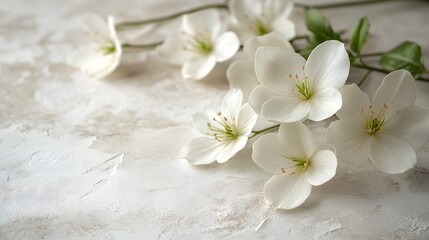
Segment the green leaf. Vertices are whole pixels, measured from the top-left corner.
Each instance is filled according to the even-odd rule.
[[[406,69],[416,78],[420,77],[425,71],[424,62],[423,62],[421,46],[414,42],[406,41],[389,51],[383,54],[380,60],[380,64],[382,68],[388,71],[392,71],[400,69]]]
[[[318,10],[314,8],[310,8],[312,9],[307,10],[305,14],[305,22],[308,30],[314,34],[313,38],[311,39],[310,43],[313,47],[327,40],[341,40],[339,34],[335,32],[334,31],[328,19],[322,15],[322,13]]]
[[[352,38],[350,48],[351,46],[351,50],[358,54],[360,54],[361,50],[365,43],[367,39],[369,32],[370,23],[367,17],[362,17],[359,21],[354,27],[352,31]]]
[[[349,57],[350,65],[351,65],[355,62],[356,58],[353,53],[347,50],[348,56]]]
[[[308,59],[308,57],[312,51],[313,49],[313,47],[308,47],[310,48],[307,48],[303,50],[302,50],[298,53],[306,59]]]

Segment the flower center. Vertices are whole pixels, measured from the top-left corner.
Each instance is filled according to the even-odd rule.
[[[384,120],[381,120],[377,118],[373,118],[375,119],[372,119],[368,122],[366,127],[366,131],[369,135],[373,135],[379,131],[381,131],[380,130],[384,123]]]
[[[295,163],[292,167],[286,168],[281,168],[282,173],[287,173],[290,175],[299,173],[303,172],[307,169],[310,164],[310,159],[306,157],[301,157],[291,156],[287,157],[286,155],[286,159],[294,162]]]
[[[110,43],[105,43],[101,44],[97,50],[95,51],[100,52],[105,56],[109,55],[115,52],[116,48],[114,43],[108,42]]]
[[[258,19],[256,19],[255,24],[255,30],[256,34],[260,35],[264,35],[270,32],[269,28],[268,27],[262,20]]]
[[[184,46],[185,50],[188,50],[204,54],[208,54],[212,52],[213,48],[213,46],[210,35],[208,28],[205,31],[198,33],[195,35],[190,35],[186,33],[182,33],[188,37],[187,43],[185,47]]]
[[[212,118],[212,121],[207,123],[207,125],[210,131],[206,134],[215,137],[213,138],[219,142],[227,141],[236,139],[240,134],[237,128],[236,122],[236,118],[229,119],[220,112],[218,112],[216,116]]]
[[[385,103],[381,111],[377,114],[372,110],[372,106],[369,107],[369,117],[367,121],[365,129],[366,133],[372,136],[373,135],[380,131],[385,124],[386,122],[385,117],[386,113],[389,108]]]
[[[311,85],[310,85],[308,77],[306,76],[304,71],[305,67],[306,66],[302,66],[302,75],[304,75],[300,77],[298,74],[289,74],[289,79],[294,82],[295,82],[295,85],[296,89],[292,89],[292,92],[296,92],[294,91],[297,90],[299,97],[303,98],[305,100],[310,100],[314,94],[313,95],[313,90]]]

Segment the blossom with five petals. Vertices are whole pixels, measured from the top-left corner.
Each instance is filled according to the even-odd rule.
[[[335,175],[337,166],[337,160],[335,154],[331,150],[320,148],[316,143],[313,136],[308,128],[302,122],[295,122],[293,123],[284,123],[280,125],[279,133],[270,133],[259,138],[253,145],[253,152],[252,157],[256,164],[268,172],[274,174],[266,183],[264,187],[265,200],[277,209],[291,209],[299,206],[307,199],[310,194],[312,186],[318,186],[330,180]]]
[[[239,50],[239,41],[235,33],[231,32],[226,32],[226,23],[221,20],[218,11],[214,10],[207,10],[183,16],[181,29],[179,33],[168,38],[165,41],[161,46],[157,48],[157,54],[160,59],[169,63],[182,66],[181,71],[183,78],[197,80],[201,79],[208,75],[217,63],[225,61],[232,57]]]
[[[249,103],[257,113],[259,113],[266,119],[279,122],[287,122],[302,121],[308,119],[315,121],[320,121],[329,118],[341,108],[342,101],[340,93],[338,89],[344,85],[349,73],[350,64],[348,56],[343,43],[335,40],[331,40],[318,45],[312,52],[307,61],[300,55],[296,53],[275,47],[259,47],[256,53],[255,62],[255,71],[261,85],[255,88],[250,95],[249,99]]]
[[[71,56],[71,63],[80,67],[82,72],[90,76],[98,78],[102,78],[113,72],[119,64],[122,56],[122,48],[121,43],[117,36],[113,17],[109,15],[107,23],[98,15],[91,13],[83,16],[83,22],[86,33],[91,39],[90,43],[77,49]]]
[[[263,46],[272,46],[281,48],[290,51],[294,52],[293,48],[289,41],[283,37],[280,33],[275,31],[268,34],[261,36],[257,37],[253,37],[245,42],[243,50],[248,57],[248,59],[242,59],[234,61],[228,68],[227,73],[227,77],[229,81],[231,88],[240,88],[243,92],[244,100],[247,102],[249,96],[252,90],[260,84],[255,72],[254,62],[254,58],[256,53],[257,48]]]
[[[231,89],[224,98],[220,112],[207,112],[206,114],[198,113],[193,116],[194,125],[199,132],[205,135],[194,139],[182,147],[180,155],[194,165],[209,164],[215,161],[222,163],[226,162],[245,146],[256,122],[257,116],[248,104],[242,105],[242,92],[238,89]]]
[[[343,101],[343,106],[337,113],[339,120],[331,123],[328,129],[327,141],[335,146],[340,159],[352,158],[370,159],[378,169],[386,173],[401,173],[413,167],[416,163],[416,149],[424,145],[429,139],[429,110],[415,106],[416,96],[416,84],[411,74],[405,70],[398,70],[387,74],[372,100],[354,84],[345,86],[341,90]]]
[[[231,13],[232,21],[231,27],[238,35],[242,43],[243,43],[252,37],[259,36],[275,31],[280,32],[285,38],[289,40],[295,37],[295,24],[291,21],[288,18],[293,8],[293,3],[285,0],[230,0],[229,5],[228,4]]]

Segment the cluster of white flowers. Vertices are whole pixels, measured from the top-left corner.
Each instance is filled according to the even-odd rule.
[[[248,103],[241,108],[248,109],[249,104],[259,117],[280,124],[278,133],[269,133],[256,140],[253,144],[253,159],[258,166],[274,175],[265,185],[264,192],[266,200],[275,208],[288,209],[294,208],[302,204],[310,194],[312,185],[317,186],[329,181],[336,174],[337,158],[343,161],[352,158],[363,161],[369,158],[381,171],[388,173],[401,173],[414,167],[416,160],[415,150],[429,141],[429,110],[415,106],[416,92],[415,80],[407,70],[397,70],[387,75],[372,101],[355,85],[344,85],[349,74],[349,60],[344,44],[338,41],[327,41],[316,47],[310,55],[307,61],[298,54],[294,52],[287,40],[278,33],[274,32],[263,36],[252,38],[245,43],[244,50],[249,59],[239,60],[230,65],[227,76],[233,88],[224,99],[223,106],[230,102],[235,104],[242,99],[241,90],[248,99]],[[221,163],[226,161],[225,154],[218,154],[223,149],[231,149],[228,153],[230,157],[243,148],[254,125],[256,117],[250,121],[234,121],[230,125],[227,120],[230,115],[235,116],[237,110],[231,111],[227,116],[228,108],[222,107],[223,111],[213,115],[213,120],[195,115],[194,119],[195,127],[208,136],[200,139],[195,139],[183,148],[182,156],[194,164],[210,163],[217,159]],[[311,130],[302,122],[306,120],[321,121],[329,118],[335,114],[340,118],[329,125],[326,143],[317,143],[312,135]],[[247,109],[248,119],[252,113]],[[234,129],[247,129],[241,131]],[[224,121],[220,120],[225,115]]]
[[[227,74],[231,89],[225,97],[219,111],[194,114],[193,119],[195,128],[203,135],[182,146],[181,156],[194,165],[210,164],[214,162],[224,163],[245,147],[249,139],[258,136],[253,145],[253,161],[264,170],[275,175],[266,182],[264,189],[265,198],[274,208],[289,209],[299,206],[309,197],[312,186],[318,186],[332,179],[336,175],[337,159],[347,162],[348,158],[357,161],[371,160],[380,171],[393,174],[401,173],[414,167],[417,160],[415,150],[429,141],[429,110],[415,106],[416,94],[415,80],[407,70],[399,70],[392,72],[385,77],[372,100],[355,84],[345,85],[350,69],[349,56],[343,43],[336,40],[325,41],[313,49],[307,60],[296,52],[289,41],[295,36],[295,25],[288,19],[294,4],[281,0],[229,0],[230,21],[224,21],[217,10],[207,10],[183,16],[181,28],[165,40],[155,51],[156,55],[166,62],[181,66],[181,72],[184,79],[200,80],[207,76],[218,63],[232,58],[244,42],[243,50],[248,58],[236,60],[228,67]],[[73,57],[85,73],[97,77],[104,77],[113,71],[119,64],[122,53],[122,45],[118,39],[112,16],[107,22],[94,15],[87,15],[84,19],[85,26],[92,43],[76,52]],[[316,142],[310,129],[304,124],[310,121],[323,121],[335,115],[340,119],[331,123],[327,130],[326,142]],[[254,129],[257,121],[265,121],[269,127],[259,132]],[[278,127],[278,133],[271,132]]]

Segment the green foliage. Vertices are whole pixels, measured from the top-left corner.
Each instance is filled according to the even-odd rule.
[[[340,35],[334,31],[328,19],[324,16],[322,14],[318,9],[312,8],[307,10],[305,14],[305,21],[307,29],[313,34],[308,38],[309,46],[305,49],[299,53],[306,58],[307,58],[313,49],[318,45],[328,40],[341,40]]]
[[[420,77],[424,73],[427,71],[424,66],[422,55],[422,51],[421,46],[414,42],[406,41],[389,51],[385,52],[382,56],[380,60],[380,65],[383,69],[388,71],[392,71],[400,69],[406,69],[416,78]]]
[[[305,22],[308,30],[314,34],[314,35],[311,39],[311,43],[312,45],[316,44],[317,45],[327,40],[340,40],[340,35],[334,31],[328,19],[324,16],[322,14],[319,10],[313,8],[308,10],[307,10],[305,14]]]
[[[368,37],[370,24],[368,18],[366,17],[362,17],[354,27],[352,31],[352,38],[350,47],[352,51],[358,54],[360,54],[363,47]]]

